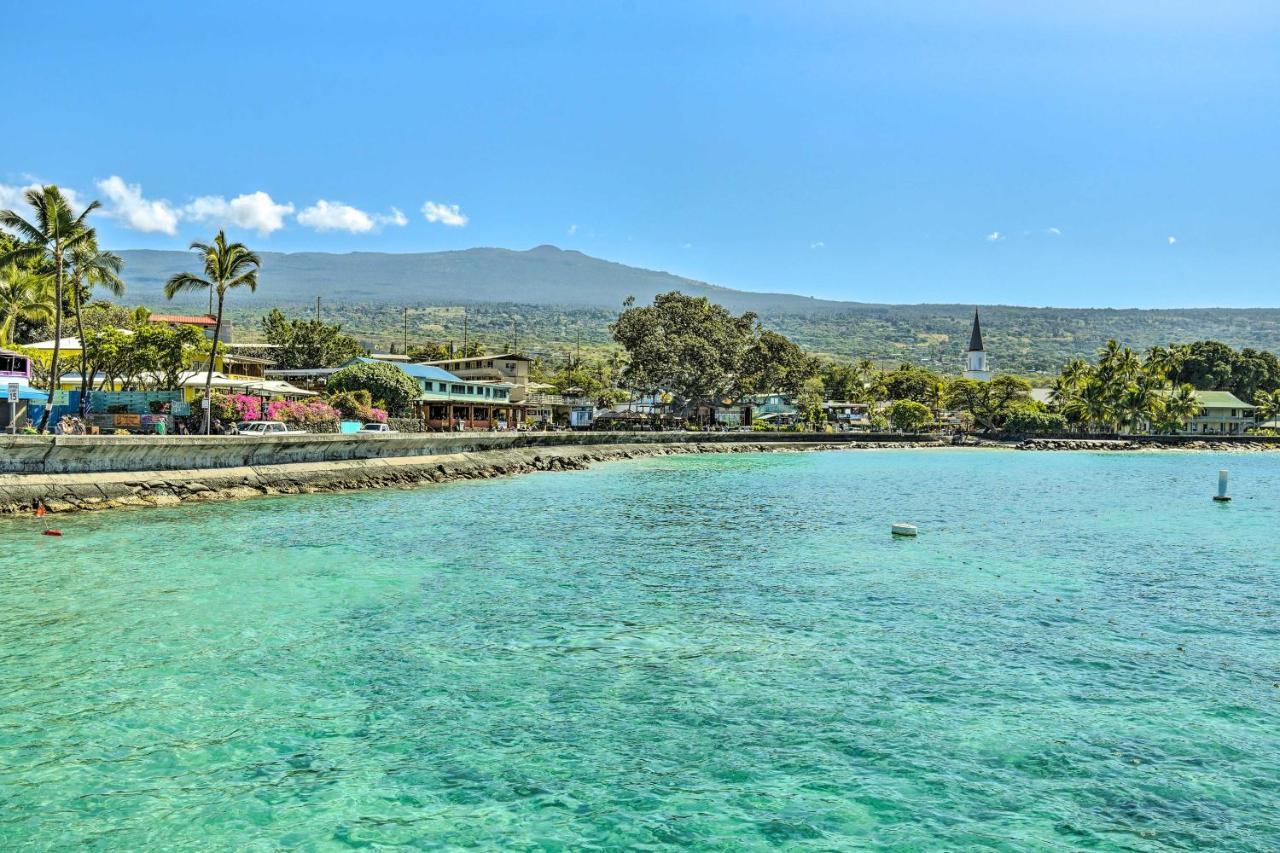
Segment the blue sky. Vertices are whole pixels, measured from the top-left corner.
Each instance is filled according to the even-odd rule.
[[[1280,7],[1267,3],[1140,2],[1006,3],[963,3],[553,3],[224,3],[196,7],[167,3],[20,5],[5,10],[0,59],[10,97],[0,144],[0,203],[34,180],[55,181],[109,207],[99,231],[113,248],[177,248],[222,226],[257,249],[286,251],[426,251],[483,246],[522,248],[547,243],[730,286],[864,301],[1129,306],[1280,306]]]

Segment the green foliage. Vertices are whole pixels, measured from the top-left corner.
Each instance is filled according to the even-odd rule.
[[[910,400],[934,408],[938,407],[942,392],[942,379],[938,374],[918,366],[904,363],[884,375],[882,381],[886,398],[893,400]]]
[[[335,367],[365,353],[364,348],[356,339],[343,333],[341,325],[328,323],[315,319],[287,319],[279,309],[274,309],[261,320],[262,330],[267,342],[278,347],[275,354],[276,366],[285,369],[311,369]]]
[[[99,388],[111,387],[117,381],[123,390],[170,390],[180,387],[181,374],[189,370],[208,351],[209,345],[200,329],[187,325],[172,327],[163,325],[141,324],[131,333],[115,326],[87,327],[84,334],[84,353],[88,376],[103,375]]]
[[[1026,380],[1011,375],[1000,375],[986,383],[964,378],[952,381],[945,392],[945,404],[950,408],[960,410],[969,414],[977,425],[986,430],[999,430],[1018,404],[1028,401],[1031,387]]]
[[[46,322],[54,318],[54,297],[51,279],[12,263],[0,268],[0,346],[11,344],[19,322],[32,323]]]
[[[812,428],[817,428],[825,424],[827,419],[823,407],[825,387],[820,376],[811,376],[802,383],[801,391],[796,395],[795,404],[802,417],[805,424]]]
[[[326,387],[331,394],[366,391],[379,406],[387,409],[392,415],[398,416],[410,410],[410,403],[419,396],[420,390],[416,382],[398,367],[388,363],[362,363],[341,369],[330,376]]]
[[[658,295],[650,307],[628,306],[610,327],[615,340],[627,351],[628,361],[621,377],[629,388],[648,394],[662,389],[674,393],[678,407],[684,410],[700,405],[739,399],[751,392],[780,390],[772,386],[775,382],[799,391],[807,378],[817,372],[812,362],[786,338],[758,327],[754,314],[736,315],[703,297],[691,297],[674,292]]]
[[[917,401],[900,399],[892,402],[887,411],[888,422],[895,429],[905,432],[917,432],[933,422],[934,418],[932,410],[927,406]]]
[[[617,386],[622,377],[622,363],[619,353],[610,358],[595,359],[581,363],[570,363],[550,378],[557,393],[567,396],[589,398],[600,408],[610,408],[628,399],[628,393]]]
[[[1069,428],[1066,419],[1062,414],[1050,410],[1035,401],[1026,400],[1011,405],[1003,423],[1004,431],[1018,435],[1030,435],[1063,432]]]

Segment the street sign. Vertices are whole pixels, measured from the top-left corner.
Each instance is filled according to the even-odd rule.
[[[15,403],[19,401],[19,384],[15,382],[10,382],[8,385],[8,402]]]
[[[201,399],[201,408],[206,410],[210,408],[210,400],[207,396]]]

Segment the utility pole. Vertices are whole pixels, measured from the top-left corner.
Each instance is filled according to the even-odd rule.
[[[462,357],[468,357],[468,319],[466,310],[464,307],[463,318],[463,334]]]
[[[321,320],[321,298],[318,294],[316,297],[316,320],[319,321]]]
[[[579,328],[576,334],[576,352],[575,361],[580,367],[581,359],[581,332]]]
[[[408,309],[406,305],[404,308],[404,352],[406,356],[408,353]]]

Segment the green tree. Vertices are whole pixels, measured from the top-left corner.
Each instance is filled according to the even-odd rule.
[[[1236,361],[1236,354],[1229,345],[1216,341],[1204,340],[1195,342],[1183,348],[1183,354],[1178,370],[1167,378],[1176,384],[1188,383],[1198,390],[1229,390],[1232,386],[1233,372]]]
[[[73,315],[78,338],[81,342],[80,357],[80,367],[81,381],[79,407],[80,417],[85,417],[88,405],[88,393],[92,378],[87,371],[87,358],[83,342],[84,335],[83,306],[91,298],[93,287],[102,287],[117,297],[123,296],[126,287],[120,275],[124,263],[118,254],[98,249],[95,233],[91,232],[91,236],[78,244],[70,252],[70,290]]]
[[[942,381],[940,376],[922,367],[905,363],[884,375],[884,383],[885,395],[892,400],[912,400],[934,409],[938,406],[942,393]]]
[[[326,387],[330,394],[365,391],[383,408],[395,415],[400,415],[408,411],[412,402],[418,398],[420,391],[418,384],[400,368],[388,363],[378,362],[356,364],[337,371],[329,377]]]
[[[964,411],[971,415],[975,424],[986,430],[998,430],[1017,403],[1029,400],[1030,383],[1016,376],[1000,375],[987,382],[981,382],[969,379],[959,379],[951,383],[946,392],[945,400],[948,407]]]
[[[1195,389],[1189,384],[1183,383],[1164,396],[1155,413],[1153,424],[1158,431],[1165,433],[1171,433],[1185,427],[1186,423],[1199,412],[1200,408]]]
[[[448,345],[436,342],[424,342],[410,345],[407,353],[411,361],[416,362],[442,361],[450,358]]]
[[[780,393],[790,396],[798,395],[809,379],[819,375],[817,363],[799,347],[783,335],[766,329],[759,329],[743,355],[741,390],[747,394]]]
[[[54,315],[54,299],[50,279],[11,263],[0,269],[0,345],[12,345],[17,321],[42,322],[52,319]]]
[[[1002,427],[1006,432],[1018,435],[1031,435],[1065,431],[1067,427],[1067,420],[1061,413],[1048,410],[1042,405],[1031,399],[1010,405]]]
[[[667,390],[674,394],[680,407],[686,411],[697,406],[740,398],[744,391],[745,355],[754,342],[755,314],[736,316],[704,297],[688,297],[676,291],[657,295],[652,306],[638,307],[629,304],[610,327],[613,338],[627,350],[628,359],[623,378],[629,387],[646,394]]]
[[[78,216],[74,214],[60,190],[52,184],[42,188],[26,190],[25,199],[35,213],[34,222],[30,222],[10,209],[0,211],[0,225],[13,231],[27,243],[11,248],[0,264],[45,259],[53,265],[55,310],[54,323],[54,345],[50,359],[48,397],[38,428],[39,432],[45,432],[60,377],[59,358],[62,327],[67,256],[80,244],[93,238],[85,223],[88,215],[101,205],[98,201],[91,202]]]
[[[343,333],[340,325],[326,323],[317,319],[287,319],[279,309],[272,309],[269,315],[263,318],[262,326],[267,342],[277,347],[276,358],[278,366],[285,369],[310,369],[336,367],[354,358],[365,354],[364,349],[356,339]]]
[[[220,342],[226,293],[234,289],[244,287],[252,292],[256,291],[261,263],[259,256],[240,243],[227,243],[224,232],[220,230],[211,244],[192,242],[190,249],[199,252],[203,263],[204,278],[189,272],[177,273],[166,282],[164,292],[167,299],[173,299],[175,295],[188,291],[208,290],[216,295],[217,307],[214,337],[210,349],[204,397],[210,399],[212,379]],[[211,408],[205,407],[204,412],[203,433],[208,435],[210,431]]]
[[[889,405],[887,413],[889,423],[897,430],[904,432],[917,432],[933,422],[934,418],[932,410],[927,406],[913,400],[895,400]]]
[[[810,428],[817,429],[825,425],[827,418],[823,404],[825,400],[825,389],[822,379],[817,376],[810,376],[803,383],[795,402],[805,422]]]

